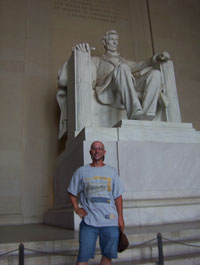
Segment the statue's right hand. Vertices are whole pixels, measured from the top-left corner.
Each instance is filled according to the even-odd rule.
[[[88,43],[80,43],[76,45],[75,48],[80,51],[85,52],[89,52],[90,51],[90,47]]]

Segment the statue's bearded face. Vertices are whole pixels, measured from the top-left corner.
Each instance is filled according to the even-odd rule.
[[[117,51],[118,44],[119,40],[119,38],[117,34],[110,34],[106,40],[105,41],[106,46],[105,44],[105,46],[107,50],[113,52]]]

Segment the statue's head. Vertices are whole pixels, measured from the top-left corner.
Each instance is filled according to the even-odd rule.
[[[107,31],[104,36],[102,41],[105,49],[108,51],[115,52],[117,51],[118,44],[119,38],[118,34],[116,30],[109,30],[111,31]]]

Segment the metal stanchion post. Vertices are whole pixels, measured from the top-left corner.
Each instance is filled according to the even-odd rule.
[[[24,265],[24,245],[21,243],[20,242],[19,249],[19,265]]]
[[[163,251],[162,236],[159,232],[157,235],[158,252],[159,258],[159,265],[164,265],[164,260]]]

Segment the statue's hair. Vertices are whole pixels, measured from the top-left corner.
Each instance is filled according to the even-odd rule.
[[[105,46],[105,42],[109,37],[110,35],[115,34],[113,35],[118,35],[117,31],[115,30],[110,30],[106,32],[103,37],[102,41],[104,46]]]

